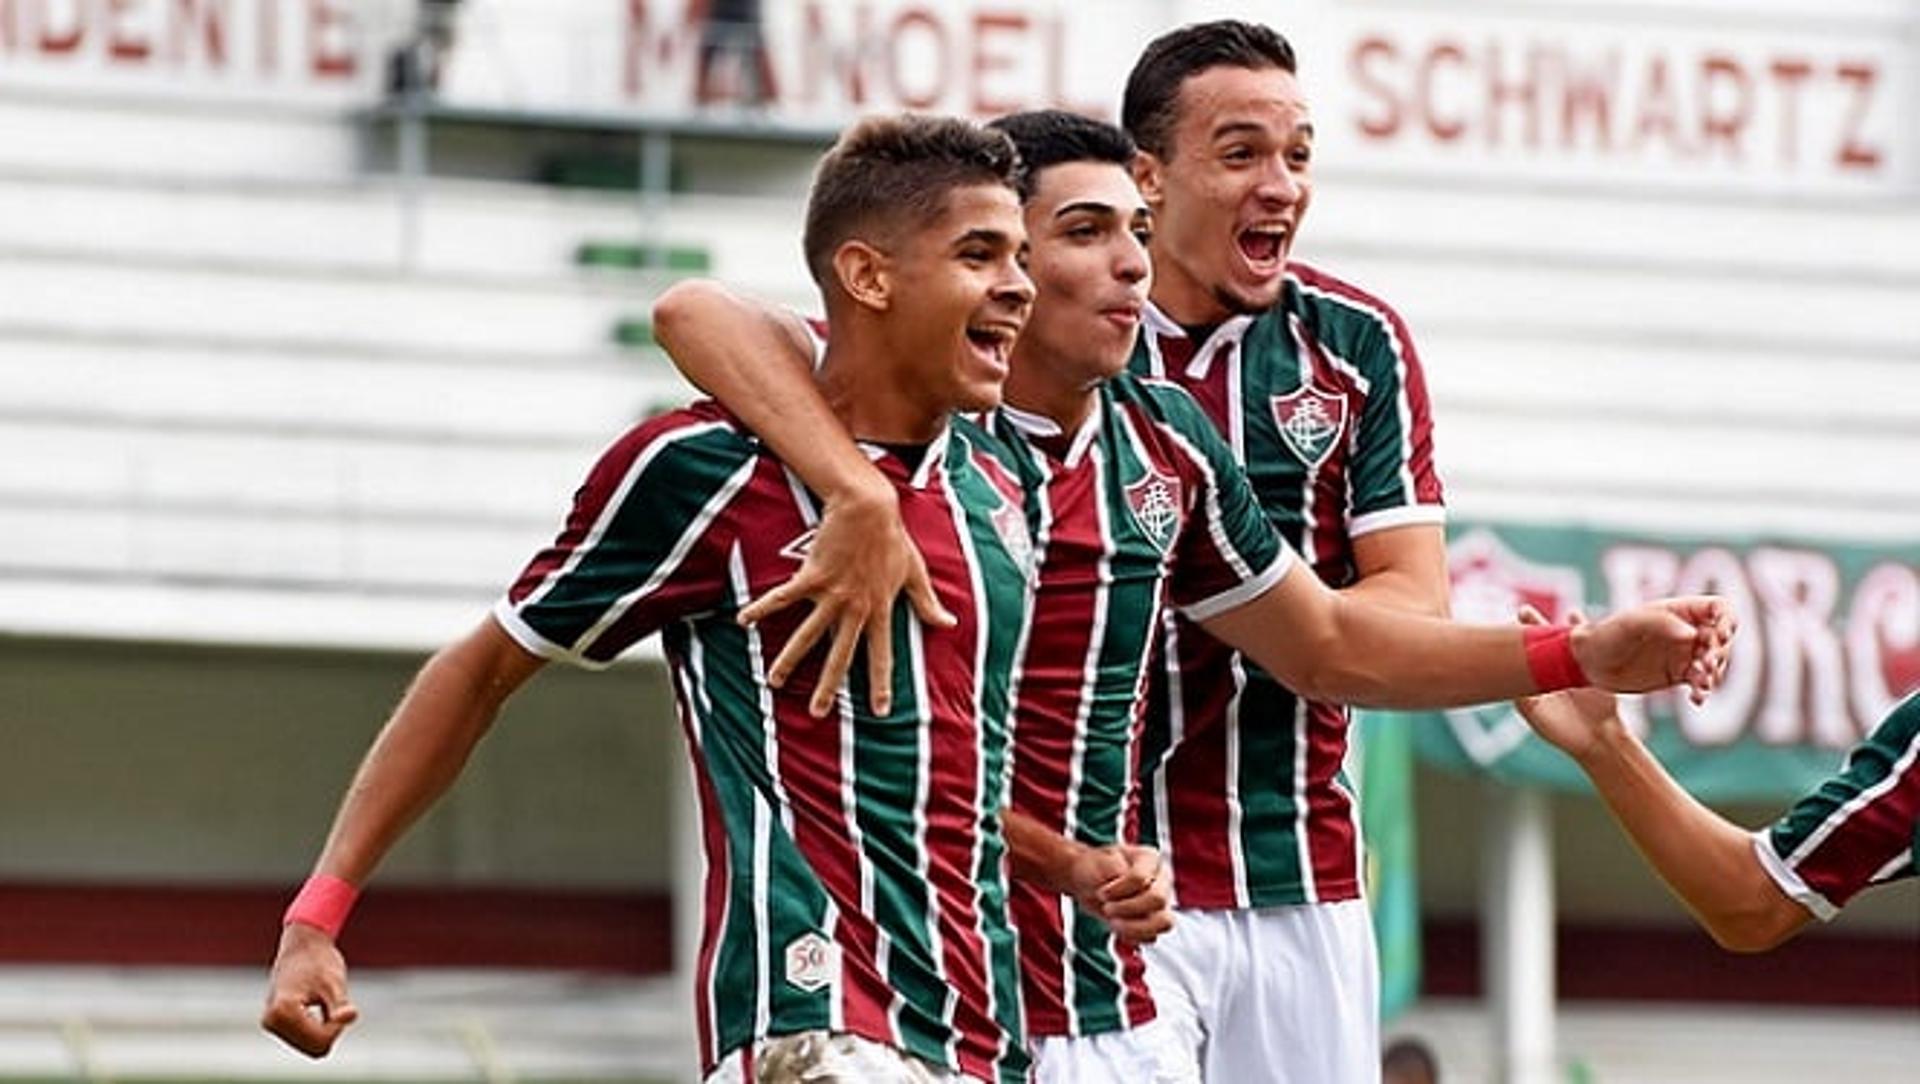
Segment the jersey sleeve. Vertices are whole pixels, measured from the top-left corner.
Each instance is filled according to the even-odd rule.
[[[1247,477],[1223,438],[1190,395],[1174,385],[1155,382],[1146,388],[1183,463],[1182,482],[1189,492],[1188,513],[1174,545],[1169,591],[1172,604],[1191,620],[1202,621],[1246,603],[1277,584],[1290,570],[1296,556],[1267,518]]]
[[[1351,497],[1349,535],[1355,536],[1410,523],[1444,523],[1443,486],[1434,463],[1431,409],[1423,369],[1410,333],[1398,314],[1377,299],[1367,298],[1365,308],[1371,318],[1355,344],[1352,362],[1368,377],[1369,389],[1354,438],[1351,463]]]
[[[1754,834],[1754,847],[1762,864],[1784,892],[1823,920],[1831,919],[1856,893],[1871,885],[1914,875],[1920,844],[1920,694],[1899,705],[1849,756],[1841,772],[1798,801],[1773,825]]]
[[[716,609],[730,597],[727,552],[734,527],[728,510],[757,465],[756,448],[716,411],[678,411],[635,427],[603,453],[578,491],[560,534],[531,560],[493,611],[497,621],[522,647],[539,656],[598,669],[667,623]]]

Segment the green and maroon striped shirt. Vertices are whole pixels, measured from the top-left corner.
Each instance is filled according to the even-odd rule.
[[[1894,709],[1861,744],[1852,748],[1841,771],[1800,800],[1769,828],[1755,834],[1755,852],[1783,891],[1823,920],[1831,919],[1854,895],[1868,886],[1915,875],[1920,856],[1920,694],[1914,694]]]
[[[1200,340],[1150,307],[1132,362],[1134,371],[1173,381],[1192,393],[1239,457],[1272,524],[1330,587],[1354,582],[1353,538],[1400,525],[1444,522],[1442,490],[1433,462],[1429,402],[1419,361],[1406,327],[1385,303],[1330,275],[1297,262],[1290,265],[1282,298],[1270,311],[1229,319]],[[1342,773],[1350,717],[1343,706],[1300,699],[1184,617],[1167,621],[1164,658],[1153,685],[1143,766],[1152,795],[1142,837],[1159,845],[1171,866],[1177,904],[1192,908],[1256,907],[1345,900],[1362,893],[1357,801]]]
[[[873,452],[898,489],[902,517],[957,628],[928,633],[902,604],[895,618],[895,707],[885,719],[870,714],[862,665],[831,715],[817,720],[806,711],[821,652],[776,691],[764,673],[802,617],[790,611],[744,629],[733,618],[743,603],[792,577],[811,540],[819,508],[793,475],[716,404],[702,404],[650,420],[617,441],[592,469],[557,540],[533,559],[494,613],[521,645],[542,656],[602,667],[656,629],[661,632],[694,765],[706,869],[704,935],[696,964],[698,1029],[703,1068],[763,1037],[820,1029],[857,1034],[985,1082],[1026,1080],[1014,936],[1006,915],[1005,853],[998,812],[1006,800],[1012,672],[1029,605],[1030,547],[1019,485],[983,448],[994,438],[958,420],[912,470],[892,454]]]
[[[1009,465],[1026,487],[1038,569],[1031,624],[1019,664],[1014,716],[1012,806],[1062,834],[1097,847],[1135,838],[1139,813],[1138,760],[1150,658],[1167,605],[1199,620],[1243,604],[1279,582],[1293,558],[1265,518],[1240,467],[1191,396],[1170,383],[1122,375],[1101,386],[1095,410],[1077,434],[1061,433],[1051,421],[1007,408],[994,417],[994,431],[1012,453]],[[1073,900],[1016,881],[1012,901],[1019,942],[1027,1026],[1032,1036],[1095,1035],[1143,1023],[1154,1015],[1138,950],[1113,938],[1104,923],[1078,910]]]

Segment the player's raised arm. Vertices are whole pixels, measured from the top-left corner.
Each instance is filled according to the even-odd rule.
[[[1314,698],[1375,707],[1434,708],[1486,702],[1589,684],[1624,692],[1648,691],[1683,683],[1699,698],[1717,686],[1735,623],[1724,601],[1712,598],[1675,599],[1652,603],[1576,628],[1548,629],[1466,625],[1378,606],[1331,591],[1306,566],[1297,564],[1279,583],[1251,601],[1203,620],[1207,631],[1249,655],[1284,684]]]
[[[683,375],[730,410],[768,445],[823,502],[820,524],[801,567],[792,580],[755,600],[740,615],[747,624],[802,600],[812,603],[812,611],[769,670],[777,686],[829,631],[833,641],[811,707],[817,715],[829,710],[864,632],[874,712],[890,711],[892,671],[892,607],[903,589],[921,620],[944,627],[954,620],[937,601],[921,557],[904,532],[893,487],[860,450],[832,410],[812,375],[812,337],[804,322],[787,310],[752,301],[709,279],[678,282],[657,300],[652,314],[656,338]]]
[[[348,994],[345,962],[334,942],[352,898],[395,842],[451,785],[507,698],[543,664],[517,644],[489,617],[464,638],[438,652],[425,664],[364,758],[348,790],[308,884],[287,914],[271,974],[261,1026],[312,1058],[325,1056],[358,1014]]]
[[[1768,830],[1753,834],[1720,816],[1685,791],[1621,721],[1612,694],[1587,689],[1519,699],[1515,705],[1538,735],[1574,759],[1646,861],[1720,945],[1738,953],[1765,951],[1794,936],[1815,917],[1831,918],[1854,893],[1875,882],[1916,873],[1916,816],[1920,814],[1920,696],[1904,702],[1849,754],[1843,769],[1803,797]],[[1544,623],[1536,611],[1521,616],[1532,626]]]

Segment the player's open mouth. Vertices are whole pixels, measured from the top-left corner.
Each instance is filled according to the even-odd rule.
[[[1005,369],[1011,348],[1019,331],[1019,325],[1009,323],[971,324],[966,330],[966,337],[975,354],[997,369]]]
[[[1236,239],[1239,250],[1255,273],[1274,273],[1280,269],[1290,234],[1290,228],[1283,223],[1253,225],[1241,231]]]

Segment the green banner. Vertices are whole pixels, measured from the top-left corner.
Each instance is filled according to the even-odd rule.
[[[1416,816],[1413,806],[1414,729],[1392,713],[1359,712],[1351,750],[1357,770],[1361,803],[1362,837],[1366,842],[1366,887],[1379,956],[1381,1021],[1391,1021],[1418,999],[1421,973],[1420,911],[1418,893]]]
[[[1473,622],[1510,621],[1521,603],[1531,603],[1556,621],[1577,610],[1592,617],[1665,595],[1709,593],[1728,598],[1742,623],[1725,683],[1702,707],[1672,693],[1622,698],[1622,715],[1686,789],[1707,800],[1778,800],[1795,796],[1819,781],[1920,679],[1920,546],[1636,535],[1571,528],[1459,525],[1451,531],[1450,555],[1454,617]],[[1587,786],[1573,763],[1531,734],[1517,714],[1505,704],[1426,715],[1414,730],[1420,757],[1438,765],[1567,790]]]

